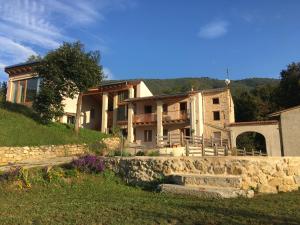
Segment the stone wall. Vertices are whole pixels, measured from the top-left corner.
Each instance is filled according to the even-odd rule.
[[[129,182],[136,183],[153,181],[172,174],[181,173],[212,174],[210,175],[234,175],[241,176],[242,180],[242,189],[247,190],[252,189],[260,193],[271,193],[284,192],[296,190],[300,187],[300,157],[230,157],[147,157],[123,158],[105,158],[106,166],[122,176]]]
[[[14,163],[25,160],[30,159],[42,159],[55,157],[68,156],[73,156],[83,154],[87,152],[89,148],[85,145],[62,145],[54,146],[56,145],[52,145],[50,146],[46,146],[24,147],[0,147],[0,165],[5,165],[10,163]]]

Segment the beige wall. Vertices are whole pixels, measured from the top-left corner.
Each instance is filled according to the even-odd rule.
[[[137,86],[137,91],[136,96],[138,97],[142,97],[153,96],[152,92],[150,91],[143,81],[141,81]]]
[[[300,156],[300,108],[295,108],[297,109],[290,110],[282,113],[281,116],[281,125],[282,137],[284,153],[284,156]]]
[[[256,132],[262,134],[265,138],[266,144],[266,148],[268,156],[281,156],[280,136],[279,132],[279,128],[278,124],[271,124],[265,125],[260,124],[256,125],[250,125],[244,126],[246,125],[236,126],[230,127],[231,132],[231,143],[233,148],[236,147],[236,140],[239,135],[246,132]]]
[[[155,146],[156,146],[156,137],[157,135],[156,130],[156,126],[154,125],[152,126],[139,126],[135,127],[135,137],[136,143],[140,144],[147,147],[151,148]],[[152,130],[152,142],[145,142],[144,139],[144,131],[146,130]]]
[[[228,129],[226,128],[228,124],[235,122],[234,115],[234,106],[231,95],[229,89],[228,90],[212,92],[203,92],[203,106],[204,128],[204,138],[210,138],[214,136],[214,132],[221,132],[222,138],[226,139],[230,138]],[[220,120],[214,120],[213,115],[213,111],[220,111]],[[219,98],[219,104],[213,104],[213,98]]]

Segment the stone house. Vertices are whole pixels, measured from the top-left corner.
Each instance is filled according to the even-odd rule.
[[[277,120],[279,124],[279,133],[281,144],[281,155],[284,156],[299,156],[300,154],[300,105],[298,105],[298,106],[290,108],[273,113],[269,115],[272,118]]]
[[[156,95],[154,96],[142,80],[126,80],[122,81],[105,81],[98,87],[91,88],[83,95],[83,99],[81,115],[81,126],[85,128],[93,129],[108,133],[115,127],[119,127],[129,143],[135,143],[150,147],[154,147],[158,145],[184,145],[184,140],[191,138],[202,138],[208,141],[213,139],[218,141],[220,145],[225,144],[230,146],[230,134],[227,126],[231,123],[235,123],[234,112],[234,105],[230,91],[227,87],[223,88],[197,91],[192,90],[185,93],[166,95]],[[39,89],[40,79],[37,74],[33,73],[32,67],[36,62],[13,65],[6,67],[5,71],[9,76],[8,80],[7,101],[31,106],[34,96],[38,93]],[[60,122],[65,123],[74,123],[75,117],[77,99],[64,99],[64,116],[60,118]]]

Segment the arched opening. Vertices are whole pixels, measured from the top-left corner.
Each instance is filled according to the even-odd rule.
[[[266,141],[265,137],[261,134],[257,132],[244,132],[237,136],[236,140],[236,144],[237,148],[241,149],[245,149],[244,148],[248,151],[251,151],[252,149],[258,151],[260,151],[265,154],[267,153],[266,148]]]

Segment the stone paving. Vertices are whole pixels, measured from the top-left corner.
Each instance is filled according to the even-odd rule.
[[[59,165],[71,162],[72,160],[76,158],[76,156],[71,156],[67,157],[56,157],[41,159],[24,160],[13,164],[3,165],[5,166],[0,166],[0,171],[6,171],[13,167],[15,167],[20,166],[24,168],[41,167],[51,166],[55,165]]]

